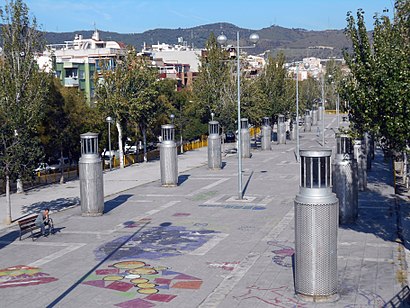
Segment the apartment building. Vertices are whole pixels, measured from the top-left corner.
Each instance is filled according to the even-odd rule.
[[[124,56],[126,49],[124,44],[113,41],[106,41],[100,40],[99,31],[95,30],[91,38],[84,38],[79,34],[75,36],[74,40],[70,41],[65,41],[64,44],[57,44],[47,45],[47,50],[37,59],[40,67],[53,70],[63,86],[77,88],[83,92],[88,102],[92,104],[95,100],[95,84],[102,69],[113,69],[118,59]]]
[[[200,62],[200,58],[202,54],[202,49],[195,49],[187,45],[181,36],[178,40],[178,44],[174,45],[162,43],[154,44],[152,46],[148,46],[145,44],[140,54],[151,58],[153,66],[158,68],[160,78],[168,78],[177,80],[177,89],[179,90],[185,87],[190,87],[199,70]]]

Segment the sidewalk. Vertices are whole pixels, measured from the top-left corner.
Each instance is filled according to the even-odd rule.
[[[294,294],[293,266],[292,259],[294,251],[294,198],[299,188],[299,165],[295,160],[295,143],[289,142],[284,145],[272,144],[272,151],[253,150],[251,159],[243,159],[243,182],[246,189],[244,200],[237,200],[237,157],[231,154],[224,158],[225,167],[219,171],[209,171],[206,165],[206,148],[179,156],[180,185],[174,188],[165,188],[160,186],[158,162],[114,171],[105,178],[106,195],[104,215],[99,217],[82,217],[78,205],[52,214],[58,232],[46,238],[42,237],[33,242],[29,238],[18,242],[16,227],[0,230],[0,296],[5,307],[183,307],[247,307],[381,307],[401,291],[407,283],[407,270],[406,257],[408,250],[398,239],[400,234],[408,235],[407,203],[401,203],[399,208],[393,194],[391,164],[384,161],[379,150],[368,174],[368,189],[359,195],[359,220],[353,225],[340,226],[338,244],[338,283],[340,300],[334,303],[316,304],[301,302]],[[30,205],[53,201],[59,198],[75,198],[79,193],[70,182],[64,188],[34,191],[24,199]],[[301,149],[318,147],[318,138],[315,132],[301,134]],[[326,123],[329,128],[326,134],[327,146],[334,147],[333,131],[334,117],[326,116]],[[143,172],[133,172],[140,167],[145,168]]]
[[[79,179],[60,184],[52,184],[32,189],[20,194],[15,193],[11,195],[12,211],[12,218],[14,222],[26,214],[37,213],[42,209],[46,207],[50,208],[51,213],[75,206],[80,205],[80,194]],[[123,169],[115,169],[112,171],[105,171],[103,176],[104,180],[104,196],[107,197],[147,183],[159,180],[160,178],[159,159],[145,163],[140,163],[132,165]],[[178,156],[178,166],[179,172],[181,172],[207,164],[207,148],[205,147],[197,150],[185,152],[184,154]],[[0,210],[0,229],[8,227],[5,223],[5,210]],[[0,203],[5,206],[6,202],[5,194],[0,197]]]

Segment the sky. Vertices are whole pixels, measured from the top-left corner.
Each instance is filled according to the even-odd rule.
[[[41,29],[50,32],[70,32],[78,30],[90,30],[96,28],[101,30],[122,33],[139,33],[149,30],[160,28],[188,28],[211,23],[228,22],[243,28],[256,30],[276,25],[288,28],[302,28],[310,30],[343,29],[346,25],[346,14],[349,10],[355,13],[361,7],[365,12],[367,30],[372,29],[374,12],[382,13],[384,9],[388,9],[390,18],[393,14],[394,0],[250,0],[109,0],[25,0],[31,14],[35,16]],[[7,0],[0,0],[0,6],[4,6]]]

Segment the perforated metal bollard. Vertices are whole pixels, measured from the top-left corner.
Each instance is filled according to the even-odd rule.
[[[103,215],[104,209],[104,187],[103,182],[102,161],[100,156],[98,153],[98,134],[89,132],[80,135],[81,139],[81,156],[79,162],[80,195],[81,203],[81,210],[82,216],[99,216]]]
[[[261,149],[264,150],[271,150],[271,143],[272,129],[270,125],[270,118],[268,117],[264,117],[262,120],[262,130],[261,145]]]
[[[320,102],[318,104],[318,121],[322,121],[323,117],[323,110],[324,112],[323,104],[324,103]]]
[[[358,167],[357,169],[358,171],[358,187],[359,191],[365,191],[367,187],[367,156],[365,152],[365,145],[363,140],[354,140],[354,158],[356,159]]]
[[[277,138],[278,144],[285,144],[286,142],[286,131],[285,116],[280,114],[279,116],[278,114],[278,119],[277,134]]]
[[[219,122],[215,121],[210,121],[208,126],[209,130],[208,141],[208,168],[213,170],[222,168],[222,160],[221,141],[221,137],[219,133]]]
[[[250,142],[250,136],[248,120],[247,118],[242,118],[241,121],[241,132],[240,130],[241,138],[241,144],[242,154],[242,158],[249,158],[251,157],[251,153],[250,151],[251,147]]]
[[[338,201],[331,188],[331,149],[318,149],[316,150],[300,150],[300,190],[294,201],[295,211],[295,291],[298,297],[305,301],[316,302],[326,302],[338,300],[337,289],[337,241],[338,219]]]
[[[304,131],[306,132],[310,132],[311,130],[311,121],[310,110],[306,110],[305,112],[304,121]]]
[[[317,106],[314,104],[312,107],[312,125],[315,126],[318,124],[318,113]]]
[[[178,182],[178,168],[177,153],[176,144],[174,140],[175,134],[174,125],[170,124],[166,124],[161,126],[162,141],[160,145],[160,162],[161,182],[162,186],[168,187],[172,187],[177,186]]]
[[[297,139],[297,129],[296,125],[298,125],[298,123],[296,117],[297,116],[293,117],[291,124],[290,140],[291,139],[293,141]]]
[[[336,195],[339,201],[339,223],[342,224],[354,223],[358,216],[358,187],[357,162],[354,158],[352,140],[349,135],[338,133],[336,136],[337,151],[333,163],[332,173],[333,191]]]

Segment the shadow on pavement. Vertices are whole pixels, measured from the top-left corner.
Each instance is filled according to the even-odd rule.
[[[119,195],[113,199],[110,200],[105,202],[104,205],[104,213],[107,213],[113,210],[124,203],[130,198],[134,195],[129,194],[125,194],[123,195]]]
[[[14,230],[0,237],[0,249],[4,248],[5,247],[13,242],[18,238],[19,238],[19,232],[16,230]]]
[[[49,308],[54,307],[57,305],[68,295],[79,285],[91,274],[99,267],[105,262],[108,260],[119,250],[128,242],[135,236],[139,233],[147,226],[149,222],[146,222],[144,225],[140,226],[141,227],[128,237],[122,242],[109,254],[86,273],[77,281],[61,294],[54,300],[48,305],[45,307]]]
[[[395,295],[390,301],[386,303],[383,307],[387,308],[392,307],[410,307],[410,292],[409,285],[408,287],[407,285]]]
[[[178,186],[182,185],[190,176],[189,174],[181,174],[183,175],[179,175],[178,178]]]
[[[46,208],[50,208],[50,212],[57,212],[61,210],[65,209],[69,207],[80,205],[80,198],[76,197],[71,197],[73,198],[60,198],[55,200],[39,202],[28,205],[23,206],[22,209],[22,213],[26,214],[33,213],[37,213]]]
[[[382,152],[378,149],[375,159],[372,163],[372,170],[367,172],[368,188],[363,192],[359,192],[359,215],[357,221],[353,224],[340,225],[341,229],[350,229],[359,232],[370,233],[386,241],[395,241],[398,237],[398,232],[400,212],[397,206],[394,194],[388,196],[384,191],[387,185],[393,186],[393,176],[391,166],[391,161],[384,161]]]

